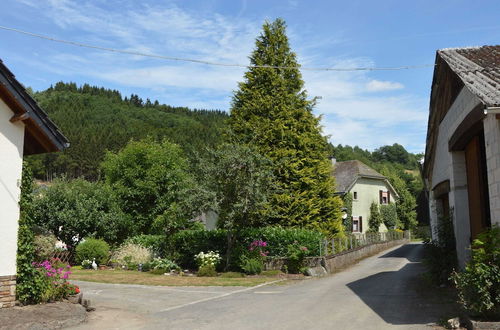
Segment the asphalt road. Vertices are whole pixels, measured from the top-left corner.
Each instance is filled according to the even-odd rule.
[[[451,305],[430,290],[422,287],[420,274],[425,270],[421,263],[422,245],[415,243],[396,247],[369,258],[343,271],[323,278],[306,280],[290,285],[268,285],[251,288],[231,287],[157,287],[133,285],[116,285],[82,282],[78,283],[97,309],[90,314],[88,323],[83,324],[76,329],[309,329],[386,329],[390,328],[411,329],[428,329],[443,316],[449,316]]]

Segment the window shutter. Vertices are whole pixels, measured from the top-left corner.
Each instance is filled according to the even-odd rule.
[[[382,195],[383,191],[381,190],[379,190],[379,204],[382,204],[383,200],[382,199]]]
[[[354,232],[354,229],[353,216],[351,216],[351,232]]]
[[[362,220],[362,216],[359,216],[359,232],[362,233],[363,231],[362,222],[363,224]]]
[[[388,189],[387,194],[387,201],[389,205],[390,203],[390,192]]]

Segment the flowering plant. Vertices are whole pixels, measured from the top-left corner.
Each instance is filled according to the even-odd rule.
[[[259,239],[260,240],[255,240],[248,246],[249,254],[253,257],[260,257],[264,258],[268,255],[269,251],[266,251],[266,247],[268,246],[267,242],[264,241]]]
[[[196,255],[195,254],[195,259],[199,267],[210,265],[214,267],[216,267],[222,258],[220,257],[219,253],[213,251],[209,251],[208,253],[201,252]]]
[[[81,266],[85,269],[91,269],[92,267],[92,262],[93,261],[86,259],[82,261]]]
[[[69,265],[65,264],[56,258],[57,259],[46,260],[39,263],[34,262],[32,265],[36,268],[45,283],[45,291],[42,295],[42,301],[50,301],[59,300],[65,298],[77,289],[68,287],[71,285],[67,280],[71,273]]]

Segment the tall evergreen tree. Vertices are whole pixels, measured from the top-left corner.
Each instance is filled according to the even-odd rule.
[[[263,31],[256,41],[256,47],[250,57],[251,66],[244,76],[244,82],[239,84],[239,90],[234,93],[229,124],[235,138],[241,143],[253,145],[260,153],[273,161],[275,180],[278,191],[271,200],[273,211],[270,222],[284,225],[318,229],[328,234],[342,233],[341,210],[342,201],[334,195],[334,180],[331,174],[331,163],[328,159],[327,144],[326,138],[322,136],[318,118],[312,114],[314,100],[308,100],[295,54],[291,51],[286,33],[286,23],[280,18],[271,23],[267,21],[263,26]]]

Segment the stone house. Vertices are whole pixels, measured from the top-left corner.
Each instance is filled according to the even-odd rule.
[[[357,160],[350,160],[352,161],[334,162],[334,176],[336,180],[336,193],[342,196],[350,192],[353,198],[352,209],[352,233],[366,233],[369,229],[370,206],[374,202],[380,205],[394,203],[398,197],[397,193],[390,183],[387,178],[362,162]],[[378,230],[381,232],[387,231],[386,227],[383,223]]]
[[[437,50],[431,93],[425,156],[423,174],[429,197],[430,221],[433,239],[437,239],[439,221],[443,218],[451,218],[453,222],[457,253],[460,266],[464,266],[469,257],[469,245],[480,232],[494,224],[500,224],[500,46],[485,46]]]
[[[20,185],[21,181],[23,156],[63,150],[69,145],[67,140],[49,119],[46,114],[29,95],[0,59],[0,240],[1,244],[0,251],[0,308],[13,306],[15,301],[16,260],[19,211]]]

